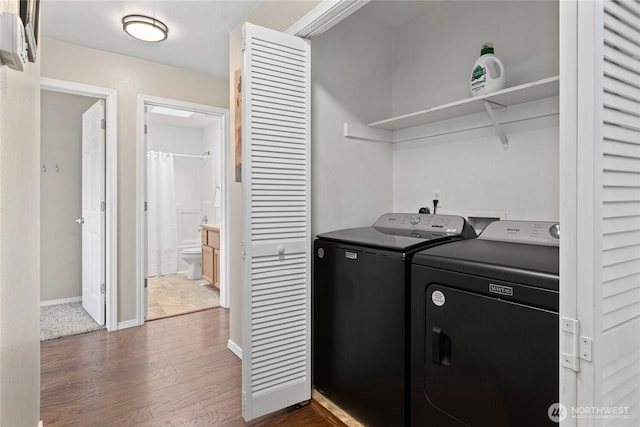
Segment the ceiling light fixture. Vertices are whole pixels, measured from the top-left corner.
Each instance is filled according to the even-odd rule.
[[[128,15],[122,18],[123,30],[129,35],[137,39],[150,42],[159,42],[167,39],[168,27],[163,23],[157,19],[142,15]]]

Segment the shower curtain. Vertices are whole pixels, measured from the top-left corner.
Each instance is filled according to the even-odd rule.
[[[148,155],[147,167],[148,171],[147,180],[148,218],[147,232],[148,236],[148,267],[147,276],[165,275],[177,273],[177,227],[174,172],[173,154],[150,151]]]

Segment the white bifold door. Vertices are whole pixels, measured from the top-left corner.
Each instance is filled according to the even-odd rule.
[[[558,413],[562,426],[640,426],[640,0],[608,0],[586,1],[560,1],[561,33],[560,151],[561,157],[561,279],[560,284],[561,320],[561,368],[560,401],[563,405]]]
[[[83,307],[94,319],[100,325],[105,325],[105,111],[104,100],[99,100],[88,110],[82,115],[82,218],[78,221],[82,223],[82,303]]]
[[[310,257],[311,247],[310,224],[310,46],[306,40],[246,23],[243,29],[242,126],[243,251],[243,330],[242,367],[243,417],[248,420],[309,399],[311,391],[310,322]]]

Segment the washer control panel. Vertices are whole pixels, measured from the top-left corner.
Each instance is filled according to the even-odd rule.
[[[409,213],[389,213],[381,216],[372,227],[407,230],[450,233],[454,234],[461,233],[463,229],[465,220],[461,217],[452,215],[440,215]]]
[[[493,222],[485,228],[478,238],[485,240],[499,241],[540,245],[551,246],[559,246],[560,234],[560,230],[559,223],[546,221],[520,221],[502,220]]]

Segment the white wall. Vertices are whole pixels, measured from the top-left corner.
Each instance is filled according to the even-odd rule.
[[[392,170],[392,146],[388,144],[349,140],[342,136],[343,122],[348,121],[366,123],[391,115],[392,87],[392,34],[385,29],[355,17],[349,17],[319,37],[312,39],[312,136],[312,235],[336,229],[371,225],[381,214],[392,210],[393,179]]]
[[[49,91],[41,91],[41,120],[40,163],[46,165],[46,172],[40,171],[41,201],[40,229],[41,241],[41,267],[40,300],[47,301],[78,297],[82,295],[82,227],[74,221],[82,216],[82,114],[96,102],[94,98]],[[55,171],[58,164],[60,171]]]
[[[506,68],[507,86],[513,86],[556,75],[559,69],[559,21],[557,1],[479,1],[449,1],[426,15],[418,16],[407,24],[393,30],[393,116],[439,105],[468,97],[472,66],[480,55],[481,45],[486,42],[494,42],[496,56],[501,59]]]
[[[188,271],[188,265],[182,260],[181,251],[189,247],[199,247],[201,240],[199,226],[206,215],[208,219],[214,214],[213,207],[213,200],[215,185],[215,159],[208,159],[174,156],[174,176],[176,203],[176,216],[178,231],[178,272],[184,272]],[[147,142],[149,151],[158,151],[201,156],[207,151],[213,153],[215,144],[220,145],[220,126],[217,124],[218,134],[207,129],[168,125],[148,124]]]
[[[422,206],[432,207],[433,189],[440,189],[442,199],[437,212],[465,216],[504,216],[509,219],[534,220],[558,220],[559,210],[559,198],[558,125],[557,118],[532,120],[525,125],[505,126],[509,139],[509,151],[503,151],[501,143],[491,128],[484,131],[468,132],[414,142],[394,144],[393,153],[394,181],[394,211],[413,212]]]
[[[417,212],[420,207],[432,205],[432,190],[442,191],[441,212],[463,215],[496,213],[519,219],[558,220],[558,115],[504,126],[511,144],[506,152],[492,128],[457,133],[409,142],[390,144],[349,140],[342,137],[343,122],[365,123],[469,97],[470,72],[484,41],[494,41],[498,55],[507,67],[509,85],[516,85],[558,74],[558,2],[450,2],[391,30],[372,23],[353,15],[312,41],[312,139],[313,233],[372,224],[379,215],[387,211]],[[530,112],[558,112],[556,99],[510,109],[509,113],[526,116]]]
[[[559,220],[559,137],[558,120],[556,116],[505,126],[510,148],[506,152],[492,128],[394,144],[393,149],[394,211],[415,211],[421,206],[432,206],[433,189],[442,190],[441,212],[466,216],[474,212],[502,212],[510,219],[539,220]],[[393,32],[393,114],[401,114],[468,97],[471,69],[484,42],[493,40],[497,55],[503,62],[507,71],[508,87],[558,75],[559,51],[558,28],[558,3],[549,1],[511,1],[507,2],[449,2],[432,13],[418,18]]]
[[[39,180],[40,114],[40,61],[26,64],[24,73],[9,69],[5,66],[0,67],[0,426],[35,427],[39,421],[40,403],[40,352],[39,329],[40,249],[40,189]],[[19,1],[0,0],[0,14],[8,11],[18,14]]]
[[[203,175],[209,179],[203,180],[201,188],[202,193],[203,207],[205,208],[208,219],[208,223],[215,224],[220,224],[222,208],[222,200],[220,192],[220,207],[214,207],[216,190],[216,186],[220,186],[222,182],[222,133],[221,120],[216,119],[214,124],[204,129],[204,139],[210,143],[209,150],[213,158],[205,163]]]

